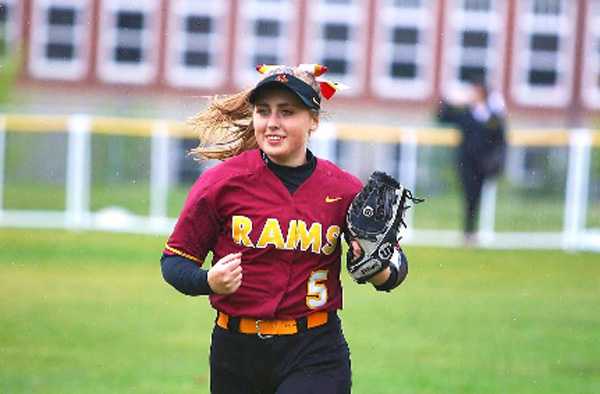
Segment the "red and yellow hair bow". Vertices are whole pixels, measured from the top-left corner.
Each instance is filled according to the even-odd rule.
[[[315,77],[315,81],[319,84],[321,95],[327,99],[330,99],[335,93],[349,88],[349,87],[341,83],[330,81],[320,77],[329,70],[326,66],[319,64],[301,64],[296,67],[292,67],[284,65],[270,65],[262,64],[256,66],[256,69],[259,73],[264,74],[275,72],[275,70],[280,69],[284,72],[293,71],[295,69],[306,72]]]

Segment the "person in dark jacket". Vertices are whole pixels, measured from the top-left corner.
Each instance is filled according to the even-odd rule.
[[[453,124],[461,133],[461,141],[457,150],[457,170],[464,193],[464,217],[463,228],[466,245],[476,244],[476,221],[478,217],[483,185],[486,180],[500,175],[503,169],[506,155],[505,120],[504,103],[499,93],[491,92],[482,80],[473,80],[471,85],[472,89],[471,94],[467,102],[463,103],[451,102],[445,99],[441,101],[437,115],[439,121]]]

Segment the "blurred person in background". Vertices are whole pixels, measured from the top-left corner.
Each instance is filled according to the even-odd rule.
[[[266,74],[254,88],[236,94],[216,97],[205,111],[194,118],[192,123],[202,142],[192,152],[198,159],[218,159],[223,161],[202,174],[191,188],[183,209],[163,251],[161,263],[164,280],[186,295],[208,295],[217,315],[212,335],[210,354],[210,393],[276,393],[280,394],[305,393],[351,393],[350,353],[337,312],[342,307],[341,262],[341,236],[345,229],[348,207],[362,187],[360,180],[328,161],[317,157],[307,148],[309,139],[319,124],[322,97],[332,97],[332,83],[315,79],[327,69],[319,65],[302,65],[298,67],[278,66],[262,66],[257,69]],[[407,273],[407,257],[400,251],[397,265],[393,264],[368,279],[378,291],[390,291],[403,281]],[[206,255],[212,251],[212,267],[202,268]],[[361,255],[360,246],[352,244],[354,255]]]
[[[499,92],[491,91],[482,78],[472,78],[465,99],[456,99],[445,98],[441,101],[437,111],[437,117],[439,121],[453,125],[461,132],[461,140],[457,150],[457,171],[463,191],[464,203],[463,229],[465,245],[472,246],[477,244],[477,235],[476,222],[479,216],[479,211],[483,186],[486,181],[500,175],[503,170],[506,154],[506,145],[505,130],[506,126],[504,101]]]

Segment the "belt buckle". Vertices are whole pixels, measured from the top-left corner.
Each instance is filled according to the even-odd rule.
[[[264,320],[256,320],[256,326],[257,336],[261,339],[268,339],[273,337],[273,335],[263,334],[261,333],[260,328],[260,323]]]

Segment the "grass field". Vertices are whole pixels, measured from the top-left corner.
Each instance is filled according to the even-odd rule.
[[[346,307],[341,314],[352,353],[354,393],[364,394],[513,393],[600,393],[599,291],[600,257],[590,253],[569,254],[557,251],[500,251],[409,247],[410,275],[403,287],[390,294],[378,294],[367,286],[354,285],[344,273]],[[0,393],[208,393],[208,339],[215,315],[205,299],[182,296],[162,281],[158,260],[164,238],[92,233],[0,229]]]

